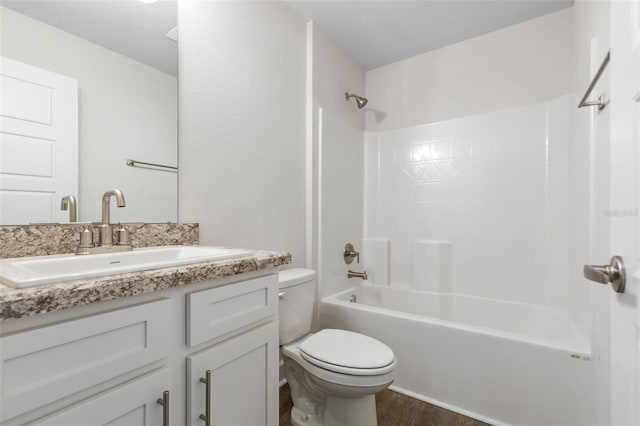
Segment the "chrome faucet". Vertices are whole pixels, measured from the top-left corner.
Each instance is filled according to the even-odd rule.
[[[101,223],[98,227],[99,231],[99,235],[98,246],[113,246],[113,231],[110,222],[110,200],[113,195],[116,199],[116,203],[119,208],[125,207],[126,205],[123,193],[119,189],[114,189],[104,193],[102,200],[102,219]]]
[[[368,276],[366,271],[361,272],[357,272],[349,270],[347,275],[349,279],[352,278],[360,278],[364,280],[368,280]]]
[[[72,195],[66,195],[61,200],[61,210],[65,211],[69,209],[69,222],[77,222],[77,203],[76,198]]]

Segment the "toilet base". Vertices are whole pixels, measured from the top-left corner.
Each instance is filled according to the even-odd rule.
[[[291,411],[291,422],[292,426],[322,426],[324,425],[322,417],[314,415],[305,414],[300,410],[295,407],[293,407]]]
[[[324,414],[324,418],[319,416],[306,414],[294,406],[291,411],[291,422],[293,426],[377,426],[377,420],[375,402],[375,395],[368,395],[364,397],[352,398],[328,397]]]
[[[347,398],[342,397],[328,396],[324,416],[324,426],[377,426],[377,421],[375,399],[375,395],[366,395],[366,396]]]

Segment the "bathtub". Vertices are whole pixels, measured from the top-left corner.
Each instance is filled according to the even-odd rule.
[[[590,343],[581,334],[567,312],[528,305],[453,294],[445,295],[364,284],[321,300],[320,327],[348,329],[374,337],[390,346],[394,351],[398,360],[397,378],[390,389],[492,424],[535,425],[586,425],[595,423],[595,387]],[[350,302],[354,295],[356,302]]]

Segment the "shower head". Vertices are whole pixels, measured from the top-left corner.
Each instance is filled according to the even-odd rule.
[[[367,98],[355,94],[351,94],[347,92],[345,94],[345,99],[348,101],[351,97],[355,98],[358,109],[361,109],[367,104],[368,100]]]

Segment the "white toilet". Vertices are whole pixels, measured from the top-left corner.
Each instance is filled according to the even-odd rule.
[[[374,394],[387,388],[394,381],[396,361],[393,351],[382,342],[361,334],[343,330],[326,329],[310,335],[316,289],[315,271],[307,269],[289,269],[279,273],[280,291],[280,343],[284,360],[284,374],[290,386],[294,406],[290,415],[293,426],[373,426],[377,424]]]

